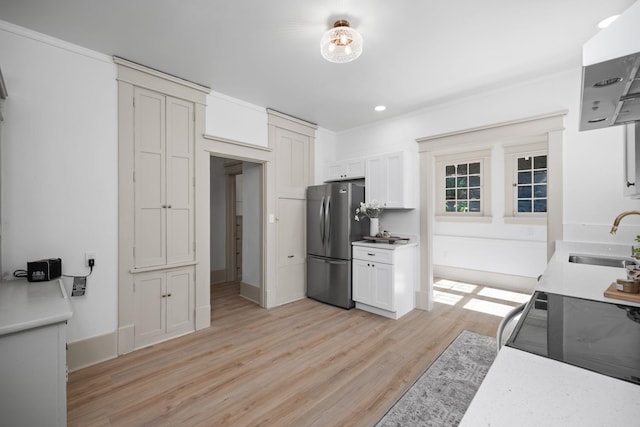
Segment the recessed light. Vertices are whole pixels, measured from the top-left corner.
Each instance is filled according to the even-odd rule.
[[[375,107],[374,110],[378,112],[381,112],[386,110],[386,106],[382,105],[379,105]]]
[[[616,20],[619,16],[620,15],[613,15],[600,21],[597,25],[598,28],[602,29],[607,27]]]

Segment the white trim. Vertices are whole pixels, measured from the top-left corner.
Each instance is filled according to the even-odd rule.
[[[166,73],[131,61],[117,56],[113,56],[113,62],[120,66],[125,67],[145,74],[143,75],[136,75],[134,79],[129,78],[132,76],[125,76],[123,72],[119,70],[118,80],[123,80],[133,84],[141,86],[148,83],[143,80],[145,75],[153,76],[168,82],[174,83],[205,94],[206,95],[210,93],[210,88]],[[152,90],[161,91],[161,89],[150,87]],[[200,100],[199,102],[206,105],[206,100]]]
[[[434,277],[468,283],[478,285],[495,287],[515,291],[529,293],[533,292],[538,280],[532,277],[520,276],[501,273],[481,271],[440,265],[433,265]]]
[[[112,359],[117,357],[117,345],[118,337],[116,331],[110,333],[74,342],[67,345],[67,364],[70,372],[108,360]]]
[[[36,41],[77,54],[106,63],[113,63],[112,57],[108,55],[73,44],[35,31],[0,20],[0,30],[4,31]]]
[[[466,143],[481,140],[492,140],[495,142],[500,139],[506,137],[510,139],[517,137],[520,132],[527,136],[537,133],[541,135],[554,130],[564,130],[562,118],[568,113],[568,110],[561,111],[525,118],[518,119],[451,132],[420,138],[415,140],[420,144],[420,151],[432,151],[436,151],[444,145],[439,143],[439,140],[451,139],[455,140],[464,139]],[[507,132],[503,132],[505,128]]]
[[[435,215],[435,222],[444,222],[467,223],[491,223],[493,220],[492,216],[468,214],[462,215],[454,215]]]
[[[272,148],[243,142],[238,141],[225,138],[207,134],[204,134],[203,137],[204,139],[223,143],[228,144],[236,145],[236,146],[248,148],[261,150],[269,152],[273,151]]]
[[[259,305],[261,305],[260,299],[261,295],[261,288],[244,282],[240,282],[240,296]]]
[[[270,108],[267,108],[266,111],[271,116],[269,124],[272,124],[276,126],[284,127],[274,119],[278,118],[304,126],[311,128],[315,131],[318,127],[318,125],[314,123],[286,114]]]

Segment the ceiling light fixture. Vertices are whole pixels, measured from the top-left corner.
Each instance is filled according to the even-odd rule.
[[[606,28],[607,27],[616,20],[619,16],[620,15],[613,15],[598,22],[597,27],[600,29]]]
[[[336,63],[344,63],[352,61],[356,59],[361,55],[363,46],[363,40],[361,35],[355,30],[351,28],[349,22],[345,20],[339,20],[335,22],[334,27],[327,31],[323,36],[321,40],[321,54],[328,61]]]
[[[378,112],[381,112],[386,110],[386,106],[382,105],[379,105],[375,107],[374,110]]]

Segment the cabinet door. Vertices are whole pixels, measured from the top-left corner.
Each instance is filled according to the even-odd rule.
[[[306,228],[305,217],[306,202],[302,199],[291,199],[279,198],[278,203],[278,286],[277,303],[281,304],[303,298],[305,294],[305,266],[306,246],[305,234]]]
[[[173,98],[167,96],[166,105],[167,141],[166,146],[166,159],[167,163],[166,172],[166,224],[167,264],[194,260],[194,171],[193,167],[194,149],[194,107],[193,103]]]
[[[363,159],[357,159],[353,160],[346,161],[346,174],[348,178],[363,178],[365,175],[365,163]]]
[[[342,162],[337,162],[329,165],[328,176],[328,180],[340,180],[346,178],[347,171],[346,164]]]
[[[388,208],[400,208],[405,207],[405,202],[404,198],[405,192],[405,168],[403,152],[391,154],[386,156],[385,160],[386,166],[386,181],[382,184],[386,187],[383,191],[387,196],[385,201]]]
[[[166,323],[167,333],[188,332],[194,328],[194,290],[193,267],[177,270],[167,272],[167,290],[166,294],[167,314],[167,318]]]
[[[306,188],[308,184],[309,158],[309,148],[310,140],[308,136],[303,135],[280,128],[276,128],[276,144],[275,151],[277,158],[276,164],[277,172],[277,189],[278,197],[284,197],[304,199]]]
[[[134,208],[135,212],[134,225],[134,242],[135,266],[139,268],[166,264],[166,245],[165,172],[166,163],[165,158],[166,135],[165,130],[165,97],[155,92],[137,88],[134,93],[135,105],[134,119],[135,123],[134,140],[135,171],[134,176]]]
[[[353,261],[353,300],[362,303],[372,305],[374,300],[371,273],[372,269],[369,262],[361,260],[355,259]]]
[[[134,282],[134,306],[135,310],[134,317],[134,346],[138,348],[157,341],[159,337],[165,334],[166,328],[166,306],[165,302],[166,282],[166,274],[163,272],[150,272],[135,275]]]
[[[390,311],[395,311],[394,296],[393,266],[389,264],[376,263],[371,266],[372,276],[371,280],[373,289],[373,300],[370,304],[376,307]]]
[[[375,200],[381,203],[383,206],[386,205],[387,196],[386,191],[387,191],[386,176],[386,163],[383,157],[376,157],[374,158],[367,159],[366,164],[365,179],[366,183],[365,192],[366,196],[365,196],[367,203]]]

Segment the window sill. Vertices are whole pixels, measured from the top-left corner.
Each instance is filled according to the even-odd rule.
[[[532,217],[528,217],[522,216],[520,217],[506,216],[503,218],[505,224],[526,225],[532,225],[547,226],[547,216]]]
[[[448,222],[469,223],[492,223],[492,217],[488,216],[473,216],[451,215],[439,215],[435,217],[435,222]]]

